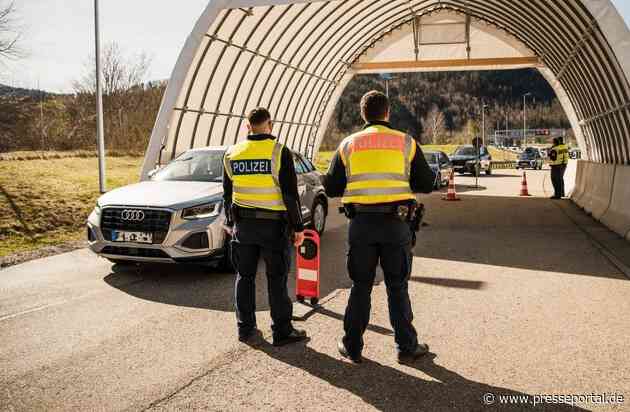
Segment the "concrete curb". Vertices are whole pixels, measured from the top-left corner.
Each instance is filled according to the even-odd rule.
[[[614,181],[615,169],[615,165],[609,164],[601,164],[591,163],[589,177],[590,187],[582,199],[583,205],[586,212],[592,215],[595,219],[599,220],[608,209],[611,200]]]
[[[620,165],[616,165],[615,175],[610,204],[608,209],[601,218],[601,222],[609,228],[630,241],[630,166]]]

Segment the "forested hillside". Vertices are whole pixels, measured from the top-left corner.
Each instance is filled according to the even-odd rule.
[[[456,144],[470,141],[471,137],[480,134],[482,100],[488,105],[486,112],[487,133],[491,134],[496,127],[505,129],[506,117],[510,128],[521,129],[523,124],[522,111],[523,94],[529,92],[527,116],[529,128],[570,128],[569,123],[551,88],[536,70],[515,71],[455,72],[397,74],[388,84],[393,105],[392,120],[395,126],[419,138],[426,144]],[[16,89],[0,86],[0,152],[23,150],[93,150],[95,146],[96,119],[95,114],[94,79],[90,77],[77,81],[75,94],[56,95],[34,90]],[[128,75],[144,71],[144,63],[128,64],[129,70],[117,64],[119,57],[108,55],[106,62],[106,79],[115,79],[105,84],[104,102],[107,149],[137,153],[145,150],[165,87],[165,82],[142,82],[142,75]],[[355,78],[348,86],[337,106],[323,144],[324,149],[334,148],[344,136],[360,128],[359,100],[364,93],[373,89],[385,90],[385,81],[379,75],[363,75]]]
[[[488,106],[486,110],[486,132],[491,133],[496,128],[505,129],[507,120],[509,128],[523,128],[523,94],[532,93],[527,99],[527,128],[571,128],[567,118],[553,91],[545,79],[535,69],[509,71],[444,72],[395,74],[393,79],[389,81],[389,90],[393,105],[392,122],[398,128],[420,138],[423,143],[443,144],[468,142],[472,136],[480,134],[482,100]],[[343,136],[356,130],[362,124],[359,108],[359,102],[362,95],[372,89],[385,91],[385,81],[378,75],[362,75],[354,78],[348,86],[336,108],[333,120],[325,137],[323,148],[328,149],[335,147]]]

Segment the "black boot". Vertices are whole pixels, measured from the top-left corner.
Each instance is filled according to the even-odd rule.
[[[362,358],[361,354],[355,355],[351,355],[348,351],[343,342],[341,339],[338,343],[338,350],[341,356],[353,362],[354,363],[360,363],[362,362]]]
[[[411,363],[415,361],[421,357],[429,352],[429,346],[424,343],[419,343],[414,350],[410,352],[402,351],[398,352],[398,363],[402,364]]]
[[[306,331],[297,329],[292,329],[292,331],[287,335],[281,338],[273,337],[273,346],[283,346],[289,344],[294,343],[305,340],[307,337]]]

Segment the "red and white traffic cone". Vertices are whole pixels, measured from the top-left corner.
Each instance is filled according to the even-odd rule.
[[[446,196],[442,198],[442,200],[451,201],[457,201],[461,200],[461,199],[457,197],[455,186],[454,177],[454,171],[452,171],[450,175],[449,180],[447,195]]]
[[[521,187],[520,196],[530,196],[528,189],[526,176],[526,172],[523,172],[523,177]]]

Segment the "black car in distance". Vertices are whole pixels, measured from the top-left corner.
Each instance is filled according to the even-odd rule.
[[[528,147],[520,154],[516,163],[516,169],[525,169],[542,170],[544,161],[542,154],[538,148]]]

